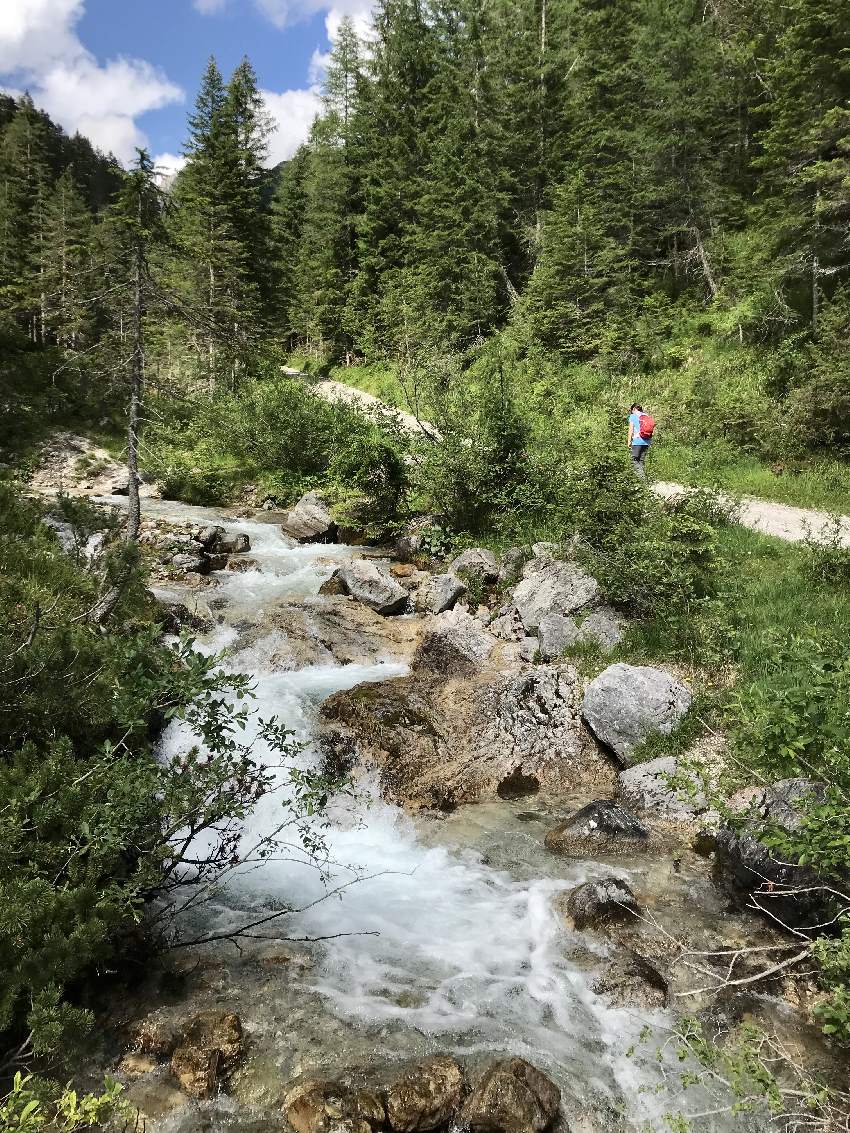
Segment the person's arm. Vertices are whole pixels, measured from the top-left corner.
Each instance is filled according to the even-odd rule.
[[[628,439],[627,443],[629,448],[630,448],[632,444],[634,428],[632,420],[630,415],[628,422]]]

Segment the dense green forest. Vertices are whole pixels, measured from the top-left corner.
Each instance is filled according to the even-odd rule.
[[[0,853],[0,960],[11,976],[0,990],[0,1073],[27,1058],[52,1058],[91,1023],[87,992],[118,954],[140,963],[163,926],[142,925],[152,898],[166,891],[179,864],[168,847],[185,815],[201,808],[201,824],[240,819],[269,785],[228,723],[224,697],[247,690],[183,644],[165,646],[138,547],[113,529],[98,578],[81,550],[100,520],[84,507],[62,502],[77,542],[70,556],[11,482],[32,468],[38,444],[54,429],[76,428],[122,451],[128,423],[140,465],[170,497],[200,504],[293,502],[304,489],[322,487],[341,521],[374,539],[394,537],[413,514],[431,516],[428,547],[436,558],[473,543],[495,547],[580,537],[582,558],[614,605],[636,619],[624,656],[681,664],[702,690],[694,730],[718,728],[732,736],[740,781],[807,774],[828,781],[832,792],[786,853],[835,875],[847,862],[850,773],[848,554],[838,543],[782,550],[734,527],[709,495],[665,506],[635,482],[625,453],[625,409],[642,399],[659,421],[654,470],[699,485],[723,484],[846,512],[850,494],[850,8],[825,0],[379,0],[371,38],[361,41],[343,21],[325,75],[323,109],[307,141],[283,167],[266,169],[270,125],[250,62],[225,77],[210,59],[187,127],[185,168],[164,191],[145,152],[128,172],[80,137],[68,138],[27,98],[0,97],[0,615],[0,791],[5,805]],[[317,399],[292,367],[369,387],[438,428],[441,444]],[[819,945],[824,994],[819,1019],[835,1041],[850,1042],[850,931],[845,915]],[[205,767],[161,767],[152,751],[162,721],[183,715],[217,748]],[[326,795],[327,784],[307,782],[303,806]],[[573,658],[588,673],[601,658],[580,648]],[[115,599],[102,620],[91,617],[114,583]]]

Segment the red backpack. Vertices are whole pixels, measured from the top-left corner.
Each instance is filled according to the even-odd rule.
[[[654,418],[649,414],[645,413],[641,413],[639,417],[639,434],[640,438],[647,441],[651,440],[656,426]]]

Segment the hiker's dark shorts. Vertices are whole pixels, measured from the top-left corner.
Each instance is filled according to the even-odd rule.
[[[639,475],[645,476],[644,464],[650,445],[631,445],[631,458],[635,468]]]

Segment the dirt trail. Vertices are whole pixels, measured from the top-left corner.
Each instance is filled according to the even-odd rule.
[[[823,510],[807,509],[746,496],[739,499],[719,494],[718,499],[736,506],[739,524],[758,532],[794,542],[803,541],[809,534],[817,541],[824,541],[831,536],[833,516]],[[683,485],[667,482],[658,482],[651,485],[653,491],[667,500],[688,490]],[[850,516],[841,516],[841,541],[843,546],[850,547]]]
[[[738,520],[741,525],[764,534],[795,542],[802,541],[810,534],[817,541],[823,541],[829,537],[833,517],[825,511],[802,508],[746,496],[739,499],[719,494],[718,499],[737,506]],[[426,422],[420,423],[415,417],[387,405],[373,395],[336,381],[326,380],[311,386],[317,395],[328,401],[344,402],[367,411],[377,411],[397,415],[408,433],[428,432],[434,439],[439,439],[439,432]],[[685,486],[670,482],[656,482],[651,485],[652,491],[667,500],[688,490]],[[850,547],[850,515],[840,516],[842,545]]]

